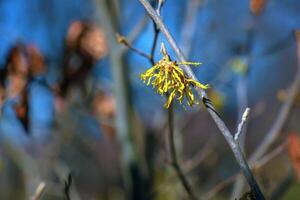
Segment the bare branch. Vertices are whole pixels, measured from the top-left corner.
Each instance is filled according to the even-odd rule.
[[[234,134],[234,138],[237,142],[239,138],[239,137],[242,132],[244,126],[248,118],[250,110],[250,108],[246,108],[246,109],[243,114],[242,119],[238,126],[238,129],[235,135]]]
[[[157,15],[161,16],[160,15],[160,12],[162,7],[165,2],[165,0],[156,0],[158,1],[158,5],[156,11]]]
[[[118,43],[122,44],[128,48],[129,49],[141,56],[144,57],[149,60],[152,65],[154,65],[155,64],[154,59],[154,54],[157,46],[157,42],[159,33],[160,32],[155,23],[153,23],[154,29],[154,36],[151,49],[150,52],[150,54],[148,54],[133,46],[131,41],[133,41],[136,36],[141,32],[144,27],[147,18],[144,18],[141,22],[140,21],[132,32],[129,37],[130,39],[127,40],[125,36],[123,36],[118,33],[116,33],[116,38],[118,42]],[[165,0],[158,0],[157,7],[156,11],[157,15],[160,15],[160,12]]]
[[[181,183],[189,196],[189,199],[194,200],[196,200],[197,199],[190,184],[184,174],[178,162],[177,156],[174,139],[174,133],[173,126],[174,128],[173,119],[173,107],[172,102],[168,110],[168,118],[169,132],[167,136],[167,143],[170,155],[171,163],[171,164],[175,171]]]
[[[285,150],[287,145],[287,141],[285,141],[285,142],[278,146],[273,150],[269,153],[264,156],[253,164],[254,165],[250,167],[257,170],[262,167],[272,160],[273,159],[278,155]]]
[[[45,182],[41,182],[36,189],[34,196],[30,199],[34,200],[40,200],[45,190],[46,186]]]
[[[250,157],[249,161],[250,165],[264,155],[272,144],[278,137],[282,128],[287,120],[295,98],[300,88],[300,31],[296,31],[297,50],[298,62],[298,67],[296,75],[294,79],[294,81],[290,87],[287,98],[287,100],[283,103],[275,121],[263,140],[259,145],[258,147]],[[239,179],[239,184],[241,188],[244,186],[244,181],[241,179]]]
[[[249,162],[251,163],[258,159],[264,154],[279,135],[282,128],[288,117],[288,115],[292,107],[295,98],[300,88],[300,33],[299,30],[296,34],[297,41],[297,45],[298,51],[297,49],[298,63],[298,68],[294,81],[290,87],[287,99],[283,105],[282,106],[276,119],[271,128],[259,146],[251,156]]]
[[[189,58],[190,53],[192,48],[193,40],[196,29],[197,15],[199,9],[203,3],[203,0],[189,0],[187,4],[185,18],[182,27],[182,35],[181,44],[183,53]]]
[[[237,174],[239,173],[235,174],[225,179],[220,182],[207,192],[207,193],[203,199],[204,199],[208,200],[213,198],[214,197],[227,186],[232,183],[236,179],[239,174]]]
[[[244,156],[240,147],[233,137],[231,133],[228,129],[218,113],[216,111],[210,100],[207,96],[206,92],[200,88],[196,88],[196,92],[197,91],[207,109],[207,110],[219,129],[225,138],[231,149],[246,179],[252,190],[255,194],[257,199],[261,200],[265,199],[251,171]],[[181,51],[178,47],[174,39],[160,18],[149,3],[148,1],[144,0],[139,0],[142,5],[143,5],[150,16],[164,35],[166,36],[166,38],[175,52],[180,62],[186,62],[185,57]],[[183,69],[186,74],[187,75],[195,80],[198,80],[189,66],[183,65]]]
[[[145,16],[141,17],[143,18],[139,20],[131,31],[126,38],[128,39],[129,43],[133,43],[138,37],[144,29],[149,19],[146,14]],[[120,50],[121,52],[127,50],[127,48],[125,48]]]
[[[185,161],[182,166],[184,173],[187,174],[197,167],[199,164],[213,152],[213,148],[211,142],[207,142],[205,146],[194,156],[189,160]]]
[[[150,53],[150,61],[153,66],[155,64],[154,59],[154,55],[157,45],[158,36],[160,31],[157,26],[155,22],[153,21],[154,32],[154,36],[152,46]],[[165,0],[157,0],[157,7],[156,12],[158,16],[160,16],[160,12],[162,7],[165,2]]]
[[[124,66],[123,57],[123,52],[120,47],[116,42],[114,35],[118,30],[118,23],[114,24],[111,14],[107,5],[108,1],[102,0],[95,0],[95,4],[99,10],[99,22],[102,26],[106,32],[107,38],[109,45],[110,52],[109,57],[109,61],[112,67],[112,76],[114,80],[114,91],[116,102],[116,117],[115,122],[117,130],[117,135],[118,141],[122,150],[121,153],[121,162],[122,177],[124,182],[124,186],[127,191],[128,198],[131,198],[137,188],[133,186],[136,182],[136,179],[139,179],[139,168],[137,167],[138,173],[133,173],[132,167],[138,166],[138,154],[140,153],[136,150],[133,139],[133,129],[132,118],[133,114],[131,105],[130,92],[130,87],[128,73],[128,69]]]
[[[260,159],[254,162],[253,165],[249,166],[251,167],[251,169],[257,170],[263,167],[267,164],[277,156],[281,154],[286,148],[287,142],[284,142],[278,146],[273,150],[269,153]],[[204,199],[211,199],[227,186],[236,180],[240,174],[240,172],[239,172],[235,174],[222,181],[215,186],[213,187],[215,188],[210,189],[205,196]]]
[[[116,38],[118,43],[122,44],[127,47],[134,52],[143,57],[144,57],[149,60],[150,59],[151,59],[150,55],[147,54],[136,48],[123,36],[118,33],[116,33]]]

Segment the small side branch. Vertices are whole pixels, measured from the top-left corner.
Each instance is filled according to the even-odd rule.
[[[240,135],[241,135],[244,125],[245,125],[249,115],[250,109],[251,108],[246,108],[246,109],[243,114],[242,119],[238,126],[238,129],[235,135],[234,136],[234,140],[237,141],[238,141]]]
[[[140,50],[136,48],[123,36],[117,33],[116,34],[116,38],[118,43],[122,44],[134,52],[143,57],[145,57],[145,58],[150,60],[151,59],[150,55],[147,54]]]
[[[154,34],[153,43],[152,45],[150,54],[149,59],[152,65],[156,64],[155,63],[154,58],[154,54],[156,49],[158,36],[159,34],[159,30],[156,25],[157,24],[153,23],[154,29]]]
[[[35,200],[40,200],[42,197],[44,193],[46,186],[45,182],[41,182],[36,189],[34,196],[30,199]]]

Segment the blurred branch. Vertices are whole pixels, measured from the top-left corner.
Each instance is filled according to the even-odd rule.
[[[153,65],[155,64],[154,58],[154,54],[156,49],[159,30],[154,22],[153,21],[154,31],[154,36],[151,49],[149,55],[146,53],[137,48],[135,48],[129,40],[125,39],[127,38],[116,33],[117,40],[118,42],[139,55],[145,58]],[[137,36],[143,29],[146,23],[148,18],[144,17],[145,18],[139,23],[137,25],[130,35],[132,37]],[[152,137],[148,134],[147,133],[145,137],[146,146],[155,146],[155,142],[150,139],[149,141],[149,136]],[[159,15],[162,7],[164,3],[164,0],[157,0],[157,6],[156,13]],[[148,163],[149,176],[153,173],[153,166],[151,166],[152,165]],[[152,177],[147,177],[150,184],[148,184],[148,188],[154,187],[151,185],[151,181]],[[146,162],[152,159],[151,156],[147,158],[146,157]],[[133,42],[133,37],[132,40]],[[122,49],[121,50],[123,53]]]
[[[23,148],[19,146],[17,147],[12,144],[11,141],[7,140],[8,139],[1,138],[1,146],[7,154],[18,167],[21,171],[24,177],[25,184],[25,188],[27,197],[30,197],[32,194],[32,190],[33,192],[36,188],[33,178],[35,178],[35,179],[39,177],[38,164],[37,166],[36,162],[32,156],[26,152]],[[0,125],[0,132],[3,131]]]
[[[290,169],[286,176],[283,180],[279,182],[278,186],[272,191],[269,197],[270,200],[278,200],[283,199],[282,197],[284,196],[286,192],[290,189],[292,184],[295,183],[296,179],[296,177],[293,171],[291,170]]]
[[[148,18],[147,15],[143,16],[141,20],[137,22],[137,24],[135,26],[131,31],[126,38],[127,38],[127,41],[131,44],[136,40],[145,27],[147,23],[148,19]],[[128,47],[127,49],[125,45],[123,48],[121,46],[120,51],[123,55],[124,52],[128,50]]]
[[[191,0],[187,2],[186,15],[183,23],[182,30],[182,40],[181,38],[182,44],[182,50],[185,56],[189,57],[191,50],[193,42],[192,42],[195,32],[197,25],[196,27],[197,18],[197,14],[200,7],[203,3],[203,0]]]
[[[223,189],[234,181],[238,175],[239,174],[235,174],[231,176],[220,182],[207,192],[208,193],[204,196],[203,200],[204,199],[208,200],[213,198]]]
[[[258,159],[268,150],[271,145],[279,135],[282,128],[288,117],[288,115],[293,105],[293,102],[300,88],[300,37],[300,33],[298,32],[297,31],[298,36],[297,37],[297,47],[298,65],[296,75],[294,79],[294,81],[290,87],[287,99],[283,105],[282,105],[277,117],[271,128],[263,140],[258,147],[250,157],[249,162],[251,163]]]
[[[183,172],[186,176],[193,170],[198,166],[210,155],[213,150],[212,143],[210,140],[209,142],[207,142],[205,146],[194,156],[191,159],[184,162],[183,162],[182,166],[182,170]],[[174,180],[177,176],[173,175],[171,175],[166,178],[166,181],[157,185],[155,190],[151,193],[156,193],[156,191],[165,189],[165,182],[173,182]],[[164,132],[166,132],[165,130]]]
[[[296,34],[297,50],[297,54],[298,62],[296,75],[292,84],[289,89],[288,95],[286,100],[281,107],[281,108],[278,113],[277,117],[270,129],[263,140],[251,155],[249,161],[250,165],[266,153],[272,144],[278,137],[280,134],[281,130],[285,123],[288,118],[290,112],[293,105],[294,100],[300,88],[300,31],[296,31],[295,36]],[[242,189],[244,185],[244,182],[239,176],[239,183],[241,187]]]
[[[45,190],[46,186],[45,182],[41,182],[36,189],[34,196],[30,199],[34,200],[40,200]]]
[[[198,166],[199,166],[202,161],[211,153],[212,153],[213,149],[211,142],[207,142],[205,146],[194,156],[190,159],[184,162],[182,166],[184,173],[187,174],[197,167]]]
[[[276,148],[266,155],[260,159],[254,162],[250,167],[250,168],[254,170],[258,170],[263,167],[267,164],[277,156],[281,154],[286,148],[287,143],[285,140],[285,142],[276,147]],[[227,186],[236,180],[240,174],[240,172],[237,173],[227,178],[219,183],[213,188],[208,191],[204,198],[205,199],[211,199]]]
[[[225,138],[231,149],[247,181],[255,195],[257,199],[262,200],[260,199],[265,199],[251,171],[246,160],[238,143],[234,139],[231,133],[228,129],[218,113],[216,111],[206,93],[203,89],[199,88],[195,88],[197,91],[207,109],[207,110],[221,132]],[[185,57],[181,51],[178,47],[175,41],[164,24],[161,19],[156,13],[148,1],[144,0],[139,0],[155,23],[156,23],[158,27],[165,36],[168,41],[175,52],[180,62],[186,62]],[[189,66],[183,65],[183,69],[186,74],[191,78],[195,80],[198,80]]]
[[[69,173],[67,178],[64,182],[64,192],[65,198],[66,200],[70,200],[71,199],[70,196],[70,188],[72,184],[73,180],[73,176],[72,173]]]
[[[178,162],[175,144],[174,139],[174,132],[173,113],[173,107],[172,102],[168,110],[168,121],[169,131],[167,135],[167,143],[170,155],[171,163],[171,165],[174,169],[180,181],[187,193],[189,197],[189,199],[194,200],[196,200],[197,199],[190,184],[184,174]]]
[[[95,0],[99,11],[99,15],[100,21],[106,33],[109,45],[110,52],[109,57],[112,68],[112,72],[114,83],[114,93],[116,100],[116,122],[118,142],[120,143],[121,149],[121,159],[124,185],[127,190],[129,198],[133,198],[135,196],[140,194],[136,186],[140,186],[139,180],[143,180],[139,177],[140,175],[140,171],[138,167],[138,153],[134,147],[132,125],[132,117],[133,113],[131,105],[130,92],[129,77],[128,68],[125,67],[123,61],[123,52],[117,43],[114,36],[118,28],[117,24],[113,24],[109,10],[105,0]]]
[[[131,31],[129,35],[128,36],[128,40],[131,42],[133,42],[140,34],[145,27],[148,21],[148,19],[147,15],[144,15],[140,21],[138,21],[138,22],[135,26]]]
[[[262,167],[272,160],[273,159],[278,155],[285,150],[287,145],[287,141],[285,141],[285,142],[278,146],[269,153],[264,156],[260,159],[255,162],[252,166],[254,166],[251,168],[254,168],[256,170]]]

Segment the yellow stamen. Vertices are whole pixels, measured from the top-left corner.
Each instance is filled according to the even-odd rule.
[[[161,95],[168,95],[167,101],[163,106],[168,109],[172,102],[176,98],[182,105],[185,98],[188,105],[191,106],[198,103],[195,99],[193,92],[192,87],[197,87],[203,89],[207,89],[208,85],[201,84],[201,83],[191,78],[187,77],[183,71],[178,65],[199,65],[202,63],[196,62],[180,62],[178,63],[171,60],[170,57],[164,49],[163,51],[162,51],[164,55],[162,59],[156,63],[153,67],[149,69],[145,72],[140,75],[141,80],[148,85],[152,85],[153,88],[155,88],[157,93]]]

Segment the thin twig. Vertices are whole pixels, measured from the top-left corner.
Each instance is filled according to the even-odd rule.
[[[213,148],[211,142],[207,142],[205,146],[194,156],[189,160],[185,161],[182,166],[184,173],[187,174],[193,170],[209,155],[213,152]]]
[[[276,148],[269,153],[262,157],[262,158],[255,162],[253,166],[250,167],[256,170],[259,169],[268,163],[278,155],[285,150],[287,145],[287,141],[285,141],[285,142],[276,147]]]
[[[193,170],[198,166],[200,165],[200,163],[204,161],[210,154],[213,150],[213,149],[211,146],[211,142],[208,142],[198,153],[189,160],[188,160],[183,163],[182,164],[182,170],[183,172],[186,176]],[[151,193],[156,193],[156,191],[164,189],[165,183],[161,183],[156,186],[156,189]],[[170,182],[174,181],[175,177],[176,178],[178,177],[174,175],[170,175],[166,178],[165,182],[169,183]]]
[[[149,59],[152,65],[156,64],[155,63],[154,58],[154,54],[157,46],[157,42],[158,36],[160,31],[155,22],[153,21],[154,32],[154,36],[152,45],[150,53],[150,59]],[[165,1],[166,0],[158,0],[157,5],[157,9],[155,10],[157,15],[160,16],[161,9]]]
[[[153,65],[155,64],[154,57],[155,52],[157,45],[158,36],[160,31],[157,27],[155,23],[153,21],[154,32],[154,36],[151,49],[150,52],[150,54],[148,54],[135,47],[134,47],[132,43],[137,36],[142,30],[143,29],[148,18],[144,17],[143,20],[140,21],[128,37],[130,39],[128,39],[124,36],[117,33],[116,36],[118,43],[122,44],[129,49],[141,56],[144,57],[149,60],[149,62]],[[158,0],[156,12],[159,16],[162,7],[164,3],[164,0]]]
[[[131,44],[135,43],[134,42],[138,37],[144,29],[148,21],[148,19],[147,15],[146,15],[141,18],[143,19],[140,19],[128,35],[127,37],[126,35],[127,41]],[[124,54],[128,49],[125,45],[124,46],[120,48],[120,54]]]
[[[148,18],[147,15],[143,16],[141,20],[137,22],[137,24],[135,26],[128,35],[128,42],[129,40],[131,44],[132,43],[137,39],[140,34],[144,29],[147,23],[149,18]]]
[[[239,138],[239,137],[241,134],[244,126],[248,118],[250,110],[250,108],[246,108],[242,116],[242,120],[241,121],[238,125],[238,129],[235,135],[234,134],[234,138],[237,142]]]
[[[238,116],[240,117],[242,116],[245,109],[248,105],[247,93],[248,88],[247,87],[247,78],[246,74],[244,75],[240,75],[237,85],[237,93],[238,99],[237,97],[239,110],[238,112]],[[241,136],[239,140],[240,146],[244,149],[246,137],[247,131],[247,124],[245,124],[242,131]]]
[[[167,135],[167,143],[170,155],[171,163],[171,165],[174,169],[181,183],[189,196],[189,197],[191,200],[195,200],[197,199],[190,184],[185,176],[182,171],[180,166],[178,162],[175,145],[174,138],[174,134],[173,125],[174,127],[173,120],[173,107],[172,102],[168,110],[168,121],[169,131]]]
[[[127,40],[125,36],[123,36],[118,33],[116,33],[116,38],[118,42],[118,43],[122,44],[132,51],[145,58],[153,65],[155,64],[154,58],[154,54],[156,49],[158,36],[159,34],[159,29],[157,28],[155,22],[154,25],[154,37],[151,49],[150,54],[148,54],[135,47]]]
[[[239,145],[234,139],[232,135],[218,113],[216,111],[206,93],[203,89],[199,88],[195,88],[202,100],[207,109],[207,110],[217,126],[225,138],[231,149],[247,181],[255,195],[258,200],[263,200],[265,199],[251,171],[245,158]],[[175,52],[180,62],[186,62],[185,57],[181,51],[178,47],[175,41],[164,24],[161,19],[156,13],[152,7],[147,0],[139,0],[146,10],[150,16],[157,25],[160,30],[165,36],[168,41]],[[182,67],[185,73],[191,78],[195,80],[198,80],[192,70],[189,66],[183,65]]]
[[[225,179],[220,182],[207,192],[207,193],[203,199],[204,199],[208,200],[213,198],[214,197],[222,190],[227,186],[233,182],[236,178],[238,175],[239,174],[235,174]]]
[[[36,189],[34,196],[30,199],[35,200],[40,200],[42,196],[44,193],[46,186],[45,182],[41,182]]]
[[[159,34],[159,30],[156,25],[157,24],[153,23],[154,29],[154,37],[151,50],[150,53],[149,59],[152,65],[156,64],[155,63],[154,58],[154,54],[156,49],[158,36]]]
[[[118,33],[116,33],[116,38],[118,43],[122,44],[139,55],[143,57],[144,57],[149,60],[151,59],[150,55],[147,54],[139,49],[138,49],[131,44],[126,38]]]
[[[269,200],[276,200],[283,199],[282,197],[285,195],[288,190],[290,190],[291,186],[291,185],[295,184],[296,178],[295,174],[294,173],[290,168],[289,171],[287,173],[285,178],[279,182],[274,190],[272,190],[270,195],[269,196]]]

